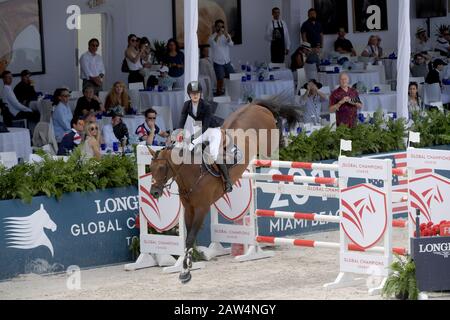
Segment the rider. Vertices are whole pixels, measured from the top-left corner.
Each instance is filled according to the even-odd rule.
[[[187,133],[187,136],[195,136],[196,132],[201,130],[202,134],[199,138],[195,139],[191,144],[189,148],[192,151],[196,145],[201,144],[208,141],[212,159],[215,161],[222,174],[225,181],[225,192],[228,193],[232,191],[232,183],[230,179],[227,166],[221,161],[217,161],[222,143],[222,132],[220,128],[209,128],[211,124],[211,108],[209,104],[201,98],[202,88],[199,82],[193,81],[188,84],[187,91],[190,100],[185,103],[182,113],[179,127],[184,128]],[[196,126],[196,122],[201,122],[201,126]]]

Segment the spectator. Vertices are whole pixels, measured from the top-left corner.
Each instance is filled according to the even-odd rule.
[[[319,91],[322,87],[322,84],[313,79],[308,82],[303,88],[306,89],[306,93],[301,97],[301,105],[305,107],[304,118],[304,123],[311,123],[315,125],[320,124],[322,105],[326,100],[327,102],[327,97],[323,93]]]
[[[380,46],[381,40],[381,38],[375,35],[371,35],[369,38],[368,45],[364,50],[361,55],[361,56],[366,57],[375,58],[375,60],[380,60],[383,56],[383,50]]]
[[[88,51],[83,54],[80,58],[80,76],[83,81],[83,88],[87,86],[92,86],[96,95],[101,91],[103,91],[103,81],[105,73],[105,69],[102,57],[97,54],[98,49],[100,44],[98,39],[93,38],[89,41],[88,46]]]
[[[308,64],[315,64],[318,66],[320,65],[320,61],[321,49],[319,45],[315,46],[317,47],[313,47],[311,51],[307,52],[306,56],[306,60],[305,63]]]
[[[179,128],[184,128],[188,135],[195,135],[200,130],[202,134],[209,128],[212,114],[210,105],[201,98],[202,90],[200,83],[194,81],[189,84],[187,90],[190,100],[185,103],[183,108],[179,125]]]
[[[303,42],[303,43],[295,52],[291,57],[291,69],[292,71],[296,71],[296,70],[304,67],[305,61],[307,56],[312,52],[311,49],[311,45],[307,42]]]
[[[431,42],[427,35],[427,33],[425,29],[421,27],[417,29],[416,35],[416,39],[414,52],[417,53],[426,53],[433,50]]]
[[[135,133],[139,138],[140,141],[145,141],[147,145],[151,145],[156,146],[158,145],[156,138],[157,135],[164,138],[169,138],[169,133],[160,130],[160,128],[156,125],[157,113],[155,110],[151,108],[145,111],[145,122],[137,128]]]
[[[440,73],[443,72],[445,66],[447,66],[447,65],[444,61],[440,59],[436,59],[432,64],[433,67],[428,74],[425,80],[426,84],[433,84],[438,83],[441,87],[442,85],[441,79],[440,77]]]
[[[323,45],[323,30],[321,25],[319,21],[317,21],[317,14],[316,10],[312,8],[308,12],[308,21],[304,22],[301,28],[301,33],[302,41],[310,43],[313,48],[319,45],[322,49]]]
[[[209,54],[209,45],[201,45],[200,48],[200,52],[199,71],[199,75],[208,77],[211,81],[212,87],[215,88],[217,83],[216,75],[215,73],[213,64],[210,59]]]
[[[129,132],[127,127],[125,123],[123,123],[122,119],[124,115],[123,107],[117,107],[111,110],[111,124],[106,124],[108,125],[103,126],[102,132],[105,143],[111,145],[115,142],[125,143],[125,145],[129,144]]]
[[[100,149],[101,137],[99,132],[99,128],[97,123],[87,122],[85,126],[84,139],[82,146],[82,153],[84,157],[88,160],[92,158],[99,160],[101,159],[101,154]]]
[[[429,71],[428,65],[425,56],[421,53],[416,53],[414,57],[414,61],[410,69],[411,69],[411,75],[414,77],[421,77],[426,78],[427,75]]]
[[[282,20],[280,18],[281,13],[279,7],[274,7],[272,10],[272,15],[273,19],[268,25],[266,29],[266,40],[271,43],[271,63],[285,63],[285,56],[289,54],[290,44],[290,38],[287,26],[287,24]]]
[[[28,70],[23,70],[21,73],[21,81],[16,85],[14,89],[14,93],[16,96],[18,101],[24,105],[28,107],[30,106],[30,102],[32,101],[36,101],[38,97],[34,87],[34,83],[31,79],[31,72]]]
[[[357,90],[353,89],[349,86],[349,76],[345,73],[341,73],[339,78],[340,86],[334,91],[332,93],[330,97],[330,112],[336,112],[337,126],[344,125],[350,128],[352,128],[356,126],[357,113],[358,109],[362,109],[363,106],[359,98]]]
[[[100,99],[95,95],[94,91],[94,87],[88,86],[83,88],[83,96],[78,99],[75,111],[74,112],[74,116],[86,116],[92,112],[97,113],[106,111],[105,110]]]
[[[422,112],[424,108],[423,102],[420,96],[419,95],[418,85],[416,82],[412,82],[409,84],[408,93],[408,105],[409,117],[411,118],[412,114],[416,112]]]
[[[175,86],[178,88],[183,88],[184,86],[184,55],[181,51],[178,42],[174,39],[169,39],[166,48],[167,50],[162,62],[169,67],[169,76],[176,80],[177,85]]]
[[[445,57],[449,56],[450,52],[450,30],[449,26],[444,26],[440,28],[439,29],[439,36],[436,43],[435,50],[435,51],[440,52],[441,56],[445,56]]]
[[[141,62],[143,66],[143,67],[140,71],[141,74],[144,78],[144,83],[147,83],[149,76],[150,78],[152,63],[152,51],[151,44],[148,38],[144,37],[140,39],[139,43],[139,47],[141,54]]]
[[[60,143],[65,135],[71,131],[71,121],[73,117],[71,109],[69,105],[70,92],[65,88],[61,88],[55,90],[53,97],[53,106],[55,106],[54,111],[52,117],[54,129],[55,136],[58,143]]]
[[[109,93],[106,98],[105,105],[105,110],[107,113],[113,108],[119,106],[123,107],[126,114],[131,114],[131,102],[124,83],[120,81],[114,83],[113,87]]]
[[[26,119],[30,122],[34,124],[38,123],[40,118],[40,112],[34,111],[20,103],[17,98],[11,86],[13,80],[12,73],[6,70],[2,74],[2,78],[4,85],[2,96],[3,103],[7,105],[8,109],[12,116],[14,120]]]
[[[224,21],[220,19],[215,21],[215,26],[214,24],[215,32],[209,37],[209,44],[211,48],[212,52],[212,56],[214,64],[214,69],[216,74],[217,82],[217,90],[216,95],[219,96],[224,94],[224,79],[229,78],[229,74],[235,72],[231,64],[230,53],[230,47],[234,45],[231,37],[226,30]]]
[[[138,37],[134,34],[130,34],[128,37],[128,46],[125,52],[125,57],[127,65],[129,71],[128,82],[129,84],[134,83],[144,83],[144,78],[140,72],[143,68],[141,61],[141,59],[144,54],[145,49],[139,49],[139,41]]]
[[[76,116],[75,115],[71,121],[71,127],[72,127],[71,131],[64,136],[61,142],[58,147],[57,156],[67,156],[78,146],[79,146],[82,141],[81,135],[83,134],[84,126],[84,120]]]
[[[176,80],[173,78],[169,76],[169,68],[166,66],[162,66],[160,70],[160,76],[158,80],[158,85],[162,87],[165,90],[172,90],[173,85],[176,83]]]
[[[338,34],[338,38],[335,42],[334,47],[335,51],[341,54],[351,54],[351,56],[356,56],[357,54],[355,50],[351,41],[345,38],[346,34],[345,28],[340,28]]]

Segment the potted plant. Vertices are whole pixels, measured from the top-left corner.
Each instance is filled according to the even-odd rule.
[[[394,297],[401,300],[417,300],[419,295],[419,291],[417,286],[416,275],[415,273],[416,269],[414,262],[410,256],[404,257],[400,257],[399,255],[395,255],[397,261],[393,262],[390,268],[393,272],[388,278],[382,291],[382,295],[388,297]]]
[[[156,40],[153,42],[154,52],[154,64],[162,64],[163,59],[166,52],[166,42],[164,41],[160,41]]]

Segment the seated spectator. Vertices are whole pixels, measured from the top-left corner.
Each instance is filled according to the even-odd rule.
[[[99,132],[99,128],[97,123],[93,123],[87,122],[85,125],[84,138],[83,143],[81,147],[82,155],[87,159],[96,158],[94,159],[100,160],[101,158],[100,146],[101,142],[101,137]]]
[[[83,116],[83,117],[88,115],[92,112],[97,113],[105,111],[102,104],[101,100],[94,94],[94,87],[88,86],[83,89],[83,96],[78,99],[75,111],[74,112],[74,116]]]
[[[211,80],[212,88],[215,88],[217,83],[216,75],[215,73],[213,64],[209,57],[209,45],[201,45],[200,48],[200,52],[199,71],[199,75],[208,77]]]
[[[428,51],[432,51],[433,49],[430,39],[428,38],[426,30],[421,27],[417,29],[416,36],[416,41],[414,51],[416,53],[427,53]]]
[[[21,73],[21,81],[15,86],[14,91],[18,101],[24,105],[29,107],[31,101],[37,101],[38,96],[36,92],[34,87],[34,83],[31,79],[31,72],[28,70],[23,70]]]
[[[90,112],[89,114],[84,116],[83,119],[85,123],[97,123],[97,114],[94,112]]]
[[[418,84],[414,82],[409,83],[408,94],[408,107],[409,117],[411,118],[412,114],[416,112],[422,112],[424,108],[423,102],[420,96],[419,95]]]
[[[435,50],[435,51],[440,52],[441,56],[445,56],[445,57],[450,55],[450,31],[449,26],[443,26],[439,28],[439,36],[436,43]]]
[[[304,123],[311,123],[315,125],[320,124],[322,105],[323,102],[327,101],[326,95],[319,91],[322,87],[322,84],[313,79],[308,82],[303,88],[306,89],[306,93],[302,96],[300,101],[301,105],[305,107],[304,118]]]
[[[413,77],[421,77],[426,78],[427,75],[429,71],[428,65],[425,56],[421,53],[419,53],[414,56],[414,61],[410,69]]]
[[[432,64],[433,67],[428,74],[425,80],[426,84],[432,84],[439,83],[440,86],[442,86],[441,78],[440,77],[440,73],[443,72],[445,66],[447,66],[447,65],[444,61],[440,59],[436,59]]]
[[[163,59],[163,64],[169,67],[169,76],[174,79],[175,79],[177,83],[177,87],[184,88],[184,76],[183,78],[184,72],[184,53],[180,49],[178,42],[174,39],[169,39],[166,47],[167,51]]]
[[[123,107],[126,114],[131,114],[131,102],[124,83],[119,81],[114,83],[113,87],[107,96],[105,103],[105,111],[108,112],[113,108],[119,106]]]
[[[357,91],[349,86],[350,79],[347,73],[341,73],[339,79],[340,87],[333,91],[330,97],[330,112],[336,112],[336,126],[344,125],[350,128],[356,127],[356,122],[358,110],[363,107]]]
[[[162,87],[165,90],[172,90],[174,83],[175,85],[176,80],[169,76],[169,68],[166,66],[162,66],[160,70],[160,75],[158,79],[158,85]]]
[[[121,143],[124,141],[127,145],[129,142],[129,132],[127,126],[123,123],[122,119],[124,115],[123,108],[119,107],[115,107],[111,112],[112,119],[111,120],[111,124],[106,124],[108,125],[103,126],[102,132],[105,143],[111,145],[115,142],[119,142]]]
[[[14,121],[15,120],[26,119],[34,124],[38,123],[40,119],[40,115],[38,111],[34,111],[20,103],[15,95],[11,86],[13,79],[11,71],[4,71],[2,74],[2,78],[4,85],[3,89],[2,96],[3,103],[7,105],[9,111]]]
[[[368,45],[364,50],[360,56],[374,58],[377,60],[381,59],[383,56],[383,50],[380,45],[381,43],[381,38],[375,35],[373,35],[369,37]]]
[[[313,47],[311,51],[307,53],[305,64],[316,64],[318,67],[320,64],[321,47],[318,45],[314,47]]]
[[[300,47],[296,49],[296,50],[291,56],[291,61],[290,68],[292,72],[296,72],[295,71],[304,67],[304,52],[303,54],[304,49],[301,47]]]
[[[71,120],[72,130],[64,136],[61,142],[58,147],[57,156],[68,156],[75,148],[81,144],[82,140],[81,134],[83,134],[84,126],[84,121],[76,116]]]
[[[351,54],[351,56],[355,56],[357,55],[355,50],[351,41],[345,38],[346,34],[345,28],[340,28],[338,34],[338,38],[335,42],[334,47],[335,51],[341,54]]]
[[[169,138],[169,133],[160,130],[160,128],[156,125],[156,121],[157,113],[155,110],[151,108],[145,111],[145,122],[137,128],[135,134],[138,135],[140,141],[145,141],[147,145],[152,145],[157,147],[158,143],[156,139],[156,135],[165,138]]]
[[[55,90],[53,97],[53,106],[55,106],[52,118],[54,129],[55,137],[58,143],[60,143],[65,135],[71,131],[71,121],[73,117],[71,109],[69,105],[69,101],[70,95],[69,90],[65,88],[61,88]]]

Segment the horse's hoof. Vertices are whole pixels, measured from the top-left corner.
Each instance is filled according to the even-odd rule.
[[[186,284],[190,281],[192,277],[190,272],[185,272],[187,273],[180,273],[179,278],[179,279],[182,284]]]

